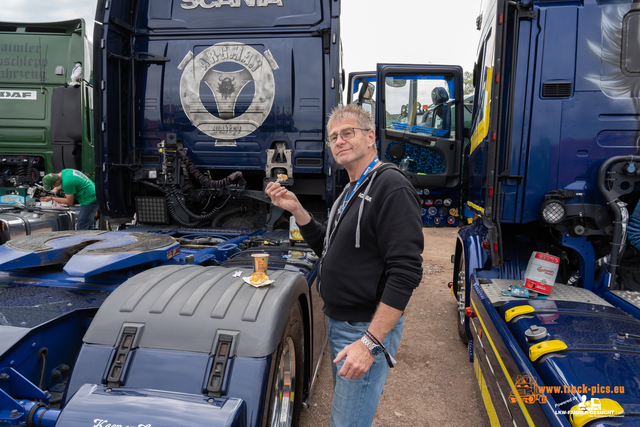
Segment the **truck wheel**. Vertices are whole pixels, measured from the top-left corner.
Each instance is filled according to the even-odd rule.
[[[465,320],[466,316],[465,305],[465,274],[464,255],[461,256],[457,271],[455,272],[454,279],[457,286],[456,301],[457,299],[456,320],[458,334],[463,343],[468,344],[468,339],[465,332]]]
[[[296,301],[290,312],[282,339],[276,351],[276,360],[272,392],[270,412],[270,427],[290,427],[298,425],[302,402],[302,391],[304,368],[304,359],[303,340],[304,336],[302,314],[300,303]]]

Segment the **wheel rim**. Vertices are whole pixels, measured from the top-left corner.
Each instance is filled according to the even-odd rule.
[[[292,423],[295,396],[294,395],[296,376],[295,368],[296,366],[296,360],[295,349],[293,341],[290,337],[287,337],[284,345],[281,351],[279,364],[277,367],[278,371],[276,377],[273,402],[271,427],[290,427]]]

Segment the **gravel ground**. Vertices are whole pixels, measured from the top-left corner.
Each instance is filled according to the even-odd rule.
[[[423,255],[423,280],[411,299],[405,313],[403,337],[396,357],[398,363],[390,374],[373,423],[374,427],[401,426],[461,426],[488,427],[490,423],[483,405],[472,365],[469,361],[467,346],[461,342],[457,335],[455,320],[457,305],[446,284],[452,280],[451,256],[454,252],[457,228],[424,228],[425,248]],[[305,427],[329,426],[331,403],[333,397],[330,361],[327,353],[323,359],[317,384],[309,409],[303,409],[300,426]]]

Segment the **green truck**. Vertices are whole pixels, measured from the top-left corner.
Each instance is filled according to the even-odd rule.
[[[77,207],[35,206],[38,198],[42,194],[41,179],[47,173],[58,172],[66,168],[81,170],[93,180],[95,175],[93,132],[92,46],[85,34],[85,22],[81,18],[64,22],[30,23],[0,22],[0,243],[27,235],[54,231],[74,229],[78,213]]]
[[[85,22],[81,18],[62,22],[27,23],[0,22],[0,204],[27,203],[27,188],[39,183],[44,173],[57,172],[65,168],[74,168],[82,171],[93,179],[94,173],[92,116],[93,112],[93,92],[91,74],[92,46],[85,34]]]

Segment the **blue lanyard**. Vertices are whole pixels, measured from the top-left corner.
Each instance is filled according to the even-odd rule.
[[[354,194],[365,178],[377,164],[379,160],[376,156],[372,161],[367,167],[362,174],[356,183],[353,189],[344,199],[339,211],[341,215],[346,205]]]

